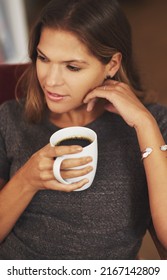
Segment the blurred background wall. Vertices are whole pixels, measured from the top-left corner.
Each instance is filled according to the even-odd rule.
[[[167,105],[167,15],[167,0],[119,0],[131,24],[132,28],[134,52],[141,76],[143,82],[146,87],[158,93],[158,102]],[[27,50],[27,43],[30,29],[34,22],[36,17],[41,9],[50,0],[0,0],[0,63],[18,63],[28,61]],[[147,233],[141,249],[141,258],[148,259],[158,259],[158,256],[148,233]]]
[[[132,27],[133,37],[134,50],[143,81],[147,87],[152,89],[159,93],[159,102],[167,105],[167,0],[123,0],[119,2],[121,2],[127,15]]]
[[[136,59],[144,85],[158,93],[158,100],[159,102],[167,105],[167,46],[167,0],[119,0],[132,26],[134,51]],[[29,32],[33,23],[41,8],[50,0],[0,0],[0,63],[6,62],[8,63],[23,62],[28,61],[27,52],[27,44]]]
[[[0,62],[10,62],[8,63],[22,62],[27,60],[27,49],[28,33],[27,14],[25,9],[25,5],[23,0],[0,0]]]

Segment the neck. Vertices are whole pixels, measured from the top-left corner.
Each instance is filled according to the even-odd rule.
[[[97,103],[93,110],[91,112],[87,112],[86,107],[86,105],[83,105],[83,106],[69,112],[61,114],[51,114],[50,117],[50,121],[56,125],[57,126],[63,128],[63,127],[74,126],[84,126],[92,122],[98,118],[104,111],[104,108],[102,104],[98,103]]]

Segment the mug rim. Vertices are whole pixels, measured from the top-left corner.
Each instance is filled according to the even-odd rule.
[[[89,128],[80,126],[74,126],[70,127],[66,127],[58,130],[54,133],[51,135],[50,140],[50,144],[54,146],[59,142],[62,140],[64,140],[63,137],[62,132],[63,134],[66,130],[67,131],[71,132],[70,135],[65,136],[68,137],[76,137],[80,136],[81,137],[85,136],[89,137],[92,141],[93,142],[88,145],[90,145],[97,139],[97,135],[95,131]],[[91,134],[87,135],[78,135],[78,130],[82,130],[82,132],[81,133],[85,131],[85,132],[89,132]],[[74,128],[74,131],[72,131],[72,128]],[[93,134],[93,138],[92,140],[92,136]],[[55,138],[56,136],[56,140]]]

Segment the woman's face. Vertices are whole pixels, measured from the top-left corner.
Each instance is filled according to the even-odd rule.
[[[107,74],[108,66],[103,64],[88,52],[87,48],[78,40],[76,36],[69,32],[45,28],[42,32],[37,49],[38,53],[36,67],[37,65],[37,74],[40,84],[45,96],[46,102],[50,111],[53,113],[62,113],[77,109],[83,105],[83,100],[87,93],[96,87],[102,84]]]

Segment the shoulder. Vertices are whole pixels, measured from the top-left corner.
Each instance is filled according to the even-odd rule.
[[[158,115],[156,114],[161,115],[163,113],[165,113],[166,115],[167,111],[167,105],[163,105],[158,103],[153,103],[146,105],[146,106],[150,112],[153,112],[151,113]]]
[[[24,118],[22,118],[24,110],[23,109],[23,104],[18,102],[15,100],[9,100],[11,101],[7,101],[0,105],[0,130],[4,131],[5,129],[5,132],[7,128],[12,127],[12,124],[15,123],[18,127],[20,120]]]
[[[159,127],[161,131],[161,132],[165,138],[166,142],[167,140],[167,106],[159,104],[149,104],[147,107],[148,111],[149,110],[156,120]]]
[[[18,102],[15,100],[10,100],[5,102],[0,105],[0,120],[4,119],[4,117],[7,121],[8,118],[16,116],[16,117],[20,116],[21,113],[22,115],[23,109],[23,102]]]
[[[17,111],[21,109],[22,106],[23,108],[22,102],[20,103],[15,100],[10,100],[8,101],[7,101],[1,104],[0,107],[0,114],[4,114],[8,112],[15,111]]]
[[[167,119],[167,107],[166,105],[156,104],[150,104],[146,106],[149,111],[150,111],[157,121],[158,122],[160,122],[164,120],[166,123]]]

